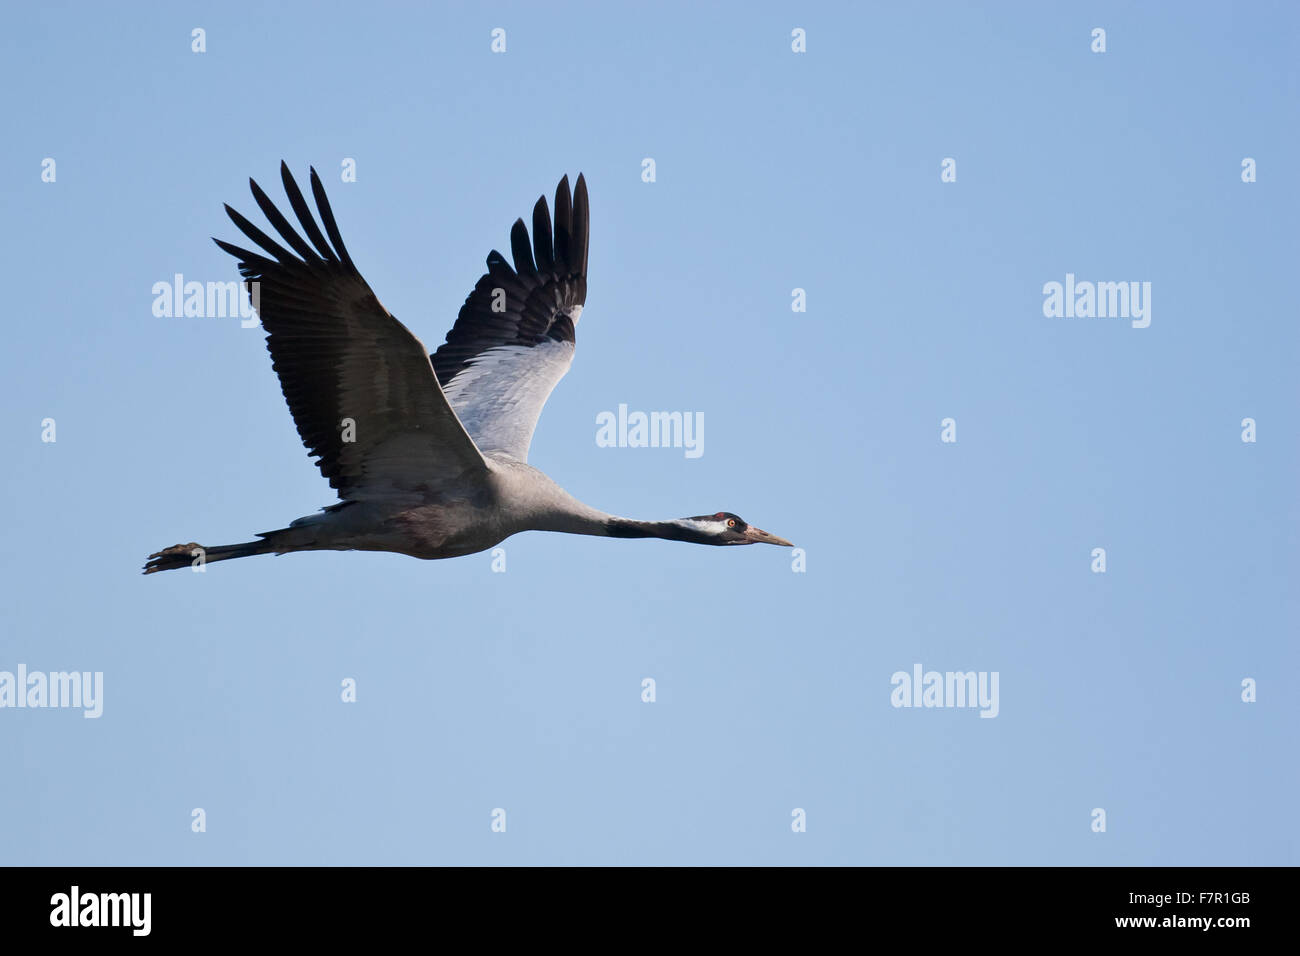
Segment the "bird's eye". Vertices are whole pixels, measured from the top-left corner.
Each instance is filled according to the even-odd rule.
[[[726,523],[728,528],[735,527],[736,523],[735,519],[728,519]]]

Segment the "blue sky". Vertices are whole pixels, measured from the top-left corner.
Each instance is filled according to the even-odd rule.
[[[1256,4],[612,5],[480,5],[196,4],[124,12],[90,5],[30,4],[3,13],[0,180],[9,316],[0,362],[6,547],[0,551],[0,670],[104,672],[103,716],[91,721],[72,709],[0,709],[0,862],[24,864],[1296,864],[1297,830],[1297,392],[1297,26],[1293,4]],[[237,238],[222,201],[261,221],[246,185],[253,175],[279,201],[278,162],[320,169],[352,257],[387,307],[433,349],[494,248],[562,174],[586,173],[592,210],[589,290],[574,367],[545,408],[531,461],[595,507],[648,519],[730,510],[806,549],[802,574],[787,551],[525,534],[505,541],[505,574],[484,554],[433,563],[387,554],[307,553],[141,577],[144,556],[177,541],[242,542],[334,500],[297,438],[259,333],[232,319],[154,317],[154,282],[234,279],[233,263],[208,237]],[[1151,323],[1043,316],[1044,283],[1078,280],[1151,282]],[[597,447],[595,418],[618,407],[703,413],[706,450]],[[923,669],[999,673],[999,711],[891,706],[892,674]]]

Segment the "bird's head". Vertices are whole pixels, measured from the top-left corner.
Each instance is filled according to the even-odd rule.
[[[719,512],[712,515],[696,516],[685,520],[695,525],[701,535],[701,542],[716,545],[746,545],[760,543],[770,544],[786,547],[793,547],[792,543],[749,524],[734,513]]]

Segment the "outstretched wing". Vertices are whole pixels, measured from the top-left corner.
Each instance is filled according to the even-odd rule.
[[[310,246],[251,179],[252,195],[290,252],[227,205],[225,209],[234,223],[265,255],[214,239],[218,246],[235,257],[267,334],[267,345],[300,436],[330,484],[343,499],[360,500],[435,491],[440,483],[465,473],[486,470],[486,463],[445,399],[422,343],[384,308],[355,267],[343,243],[319,177],[311,170],[311,187],[328,242],[284,162],[280,169],[285,190]]]
[[[550,392],[570,367],[575,349],[575,330],[585,302],[589,227],[589,209],[585,180],[580,173],[572,197],[567,176],[561,180],[556,191],[554,228],[543,196],[534,206],[532,243],[522,218],[516,221],[510,234],[514,268],[494,249],[487,258],[488,272],[481,277],[463,305],[445,343],[430,357],[441,386],[461,422],[482,451],[503,451],[525,462],[537,421]]]

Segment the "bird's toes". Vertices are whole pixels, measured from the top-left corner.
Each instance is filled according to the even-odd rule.
[[[191,542],[187,544],[177,544],[150,555],[148,559],[155,559],[168,556],[182,554],[189,555],[190,552],[201,547],[197,542]]]

